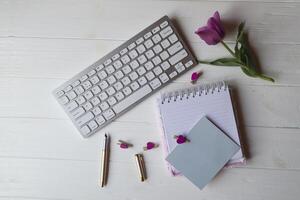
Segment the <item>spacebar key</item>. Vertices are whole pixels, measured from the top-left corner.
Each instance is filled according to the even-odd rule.
[[[119,103],[115,105],[112,109],[116,112],[114,113],[119,113],[121,112],[130,106],[135,103],[142,98],[151,92],[152,90],[149,85],[145,85],[145,86],[141,88],[129,96]]]

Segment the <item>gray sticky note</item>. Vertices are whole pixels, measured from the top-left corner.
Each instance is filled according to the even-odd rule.
[[[241,148],[234,142],[225,134],[217,127],[205,117],[202,117],[197,123],[190,131],[187,135],[187,137],[190,141],[190,142],[178,145],[175,148],[167,157],[166,160],[179,171],[194,184],[201,189],[210,182],[211,179],[217,174],[236,152]]]

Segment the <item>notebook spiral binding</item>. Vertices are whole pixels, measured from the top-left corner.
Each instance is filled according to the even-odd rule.
[[[161,99],[161,104],[168,103],[169,103],[172,101],[179,101],[185,99],[193,98],[197,96],[201,96],[215,93],[216,92],[225,91],[228,89],[228,85],[223,81],[219,82],[218,82],[202,85],[200,85],[189,88],[182,89],[162,94]]]

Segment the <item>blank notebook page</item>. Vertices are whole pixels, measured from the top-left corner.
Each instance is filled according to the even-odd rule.
[[[161,123],[163,131],[163,137],[165,144],[165,148],[167,155],[171,152],[177,144],[174,135],[185,134],[194,126],[199,119],[205,116],[240,146],[240,141],[235,118],[234,112],[228,87],[224,82],[219,82],[221,83],[210,84],[171,92],[162,94],[160,99],[158,100]],[[241,149],[230,159],[227,165],[244,162],[244,158]],[[169,166],[174,176],[180,173],[170,166]]]

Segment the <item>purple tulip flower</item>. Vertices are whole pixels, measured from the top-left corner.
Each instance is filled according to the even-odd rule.
[[[198,29],[195,33],[203,40],[209,45],[214,45],[220,42],[224,38],[225,34],[223,26],[222,27],[220,16],[218,11],[216,11],[213,16],[212,18],[211,16],[207,22],[207,25],[199,28]]]

